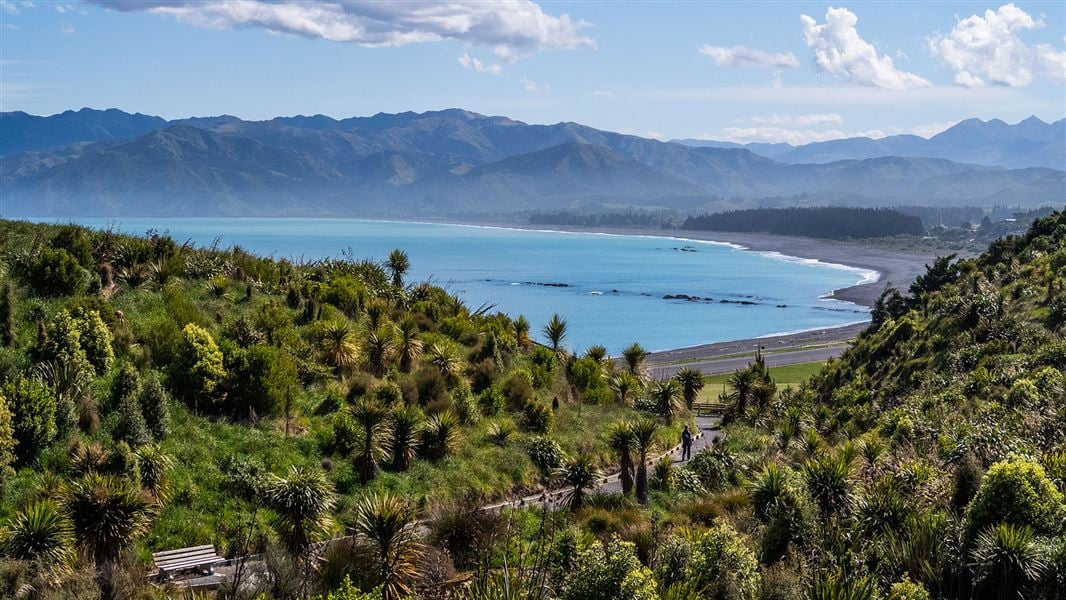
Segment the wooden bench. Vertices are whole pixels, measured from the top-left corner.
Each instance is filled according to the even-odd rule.
[[[161,578],[168,579],[178,572],[195,570],[208,574],[212,573],[214,566],[225,561],[222,557],[218,556],[212,545],[198,546],[160,552],[153,554],[153,559]]]
[[[725,414],[729,407],[727,404],[715,403],[694,403],[692,406],[692,411],[695,416],[707,417],[720,416]]]

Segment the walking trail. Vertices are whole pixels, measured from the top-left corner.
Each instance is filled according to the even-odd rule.
[[[565,505],[572,488],[567,487],[543,492],[502,502],[492,503],[479,508],[483,511],[498,511],[505,508],[515,508],[539,506],[549,508],[560,508]],[[232,577],[235,559],[230,559],[218,566],[212,574],[172,582],[178,585],[197,590],[215,589],[224,581]],[[717,427],[719,419],[714,417],[693,416],[697,428],[693,436],[692,452],[693,456],[703,449],[712,445],[721,434]],[[656,456],[649,458],[647,463],[649,468],[666,456],[670,456],[674,465],[682,464],[682,449],[679,440],[673,440],[677,443]],[[611,493],[621,493],[620,472],[613,472],[602,479],[596,490]],[[254,563],[261,563],[264,558],[260,555],[253,555],[246,558],[249,568]],[[320,542],[323,546],[351,538],[351,535]],[[419,523],[420,528],[425,523]]]

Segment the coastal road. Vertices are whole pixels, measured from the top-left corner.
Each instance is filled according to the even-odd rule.
[[[657,364],[653,362],[649,362],[649,369],[654,379],[663,379],[671,376],[683,368],[692,368],[700,371],[705,375],[712,375],[732,372],[737,369],[742,369],[752,362],[753,356],[748,355],[739,357],[711,358],[681,363],[669,364]],[[821,361],[825,361],[838,356],[849,347],[848,343],[828,346],[777,352],[764,354],[765,363],[771,367]]]

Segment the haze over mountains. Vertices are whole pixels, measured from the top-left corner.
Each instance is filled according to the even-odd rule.
[[[999,121],[968,120],[928,140],[914,136],[842,140],[800,146],[774,145],[739,146],[713,142],[669,143],[595,129],[574,123],[537,125],[455,109],[423,113],[382,114],[338,120],[319,115],[248,121],[226,116],[172,120],[120,111],[81,109],[43,118],[19,112],[0,114],[0,187],[5,215],[38,216],[282,216],[397,216],[498,215],[515,212],[597,206],[668,207],[696,211],[758,206],[838,204],[868,206],[908,204],[1036,206],[1062,202],[1066,194],[1066,119],[1050,124],[1032,118],[1011,126]]]
[[[945,158],[957,162],[1016,168],[1043,167],[1062,169],[1066,166],[1066,118],[1049,124],[1034,116],[1012,125],[997,119],[986,121],[974,118],[965,120],[928,139],[914,135],[897,135],[876,139],[859,137],[817,142],[796,146],[785,143],[754,143],[744,144],[694,139],[674,140],[683,144],[698,147],[746,148],[757,154],[786,163],[825,163],[841,160],[870,158],[886,156]]]

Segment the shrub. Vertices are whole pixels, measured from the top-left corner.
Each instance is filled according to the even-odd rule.
[[[590,390],[594,390],[602,388],[606,388],[606,381],[603,375],[603,368],[599,361],[591,357],[585,357],[574,361],[570,366],[568,376],[570,382],[577,390],[583,394]]]
[[[562,449],[557,442],[546,437],[540,436],[531,436],[526,442],[526,451],[534,465],[541,471],[541,474],[546,476],[553,472],[561,466],[565,455]]]
[[[723,524],[696,535],[692,541],[692,555],[689,565],[689,577],[695,579],[709,590],[706,597],[754,599],[760,587],[760,579],[758,563],[754,554],[744,543],[743,538],[731,527]]]
[[[162,441],[170,432],[170,416],[169,405],[170,399],[157,374],[153,372],[144,379],[138,398],[139,404],[146,423],[156,441]]]
[[[97,375],[105,373],[114,360],[111,332],[96,310],[75,309],[73,310],[62,310],[56,313],[51,322],[48,333],[48,341],[43,351],[42,359],[73,363],[77,368],[88,370]]]
[[[17,300],[14,286],[9,280],[5,280],[0,286],[0,344],[4,347],[9,347],[14,344],[17,333],[17,323],[16,319],[17,305]]]
[[[84,291],[88,282],[87,272],[79,263],[77,259],[72,256],[64,249],[45,247],[29,267],[27,275],[28,284],[40,295],[45,296],[78,295]]]
[[[190,322],[183,329],[182,338],[172,370],[170,381],[172,389],[185,401],[195,408],[199,408],[201,399],[206,400],[210,406],[220,397],[221,388],[226,376],[222,354],[208,330]]]
[[[506,398],[509,407],[513,409],[523,408],[532,400],[536,397],[534,389],[529,379],[518,373],[514,373],[502,384],[501,390]]]
[[[1002,524],[1030,527],[1039,534],[1053,534],[1061,532],[1066,521],[1066,509],[1063,505],[1063,495],[1055,486],[1038,463],[1024,458],[1012,458],[992,465],[985,474],[977,493],[967,510],[965,525],[967,537],[971,540],[980,532],[991,526]]]
[[[494,385],[487,388],[480,393],[478,399],[478,403],[483,414],[490,416],[494,416],[504,409],[506,405],[506,399],[499,387]]]
[[[16,439],[13,424],[13,417],[12,413],[8,407],[8,402],[4,396],[0,395],[0,477],[7,475],[11,470],[11,466],[15,461]]]
[[[4,554],[17,560],[32,561],[45,568],[61,568],[72,561],[74,554],[74,536],[71,524],[60,508],[52,500],[44,500],[35,503],[16,513],[7,525],[3,541]]]
[[[954,474],[953,489],[951,499],[951,506],[958,511],[963,511],[977,493],[983,473],[979,463],[972,452],[967,452],[959,461]]]
[[[888,596],[888,600],[929,600],[930,596],[928,591],[920,584],[911,581],[908,577],[904,577],[904,579],[891,585]]]
[[[481,415],[478,405],[468,385],[462,385],[453,393],[454,408],[461,422],[466,425],[473,425],[479,422]]]
[[[709,491],[721,491],[728,487],[738,479],[736,457],[722,445],[717,445],[700,450],[690,461],[688,467],[698,475],[705,488]]]
[[[650,570],[642,565],[637,557],[633,543],[613,540],[600,547],[592,547],[579,552],[575,564],[564,580],[560,596],[561,600],[652,600],[658,598],[656,591],[654,578]]]
[[[74,225],[61,226],[49,245],[53,248],[64,250],[82,266],[88,269],[94,267],[93,250],[92,243],[87,232],[84,228]]]
[[[4,383],[0,390],[0,394],[11,409],[17,464],[24,465],[33,462],[52,441],[56,435],[56,398],[54,392],[35,379],[21,378]]]
[[[541,434],[545,434],[551,431],[554,421],[554,414],[550,405],[544,402],[537,400],[531,400],[525,404],[523,411],[523,424],[527,430]]]
[[[244,348],[227,345],[224,363],[225,372],[228,376],[226,383],[226,412],[236,417],[248,417],[251,412],[261,416],[279,414],[290,400],[297,385],[297,374],[295,362],[287,351],[273,346],[257,345]]]
[[[133,447],[138,447],[150,443],[152,439],[152,435],[142,413],[138,397],[135,392],[124,395],[119,401],[117,406],[118,422],[114,434],[115,438],[123,440]]]
[[[1026,409],[1030,409],[1034,407],[1039,403],[1040,397],[1040,393],[1033,381],[1026,379],[1017,379],[1010,389],[1007,398],[1007,404],[1013,408]]]

